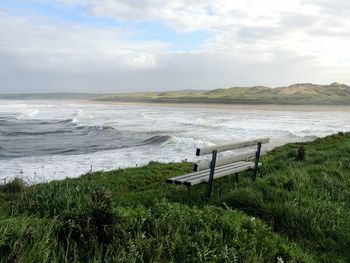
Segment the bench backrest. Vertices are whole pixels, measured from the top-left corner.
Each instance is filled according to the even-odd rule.
[[[212,154],[214,150],[221,152],[234,150],[248,147],[269,142],[269,138],[260,138],[257,139],[246,141],[229,144],[213,146],[204,148],[197,148],[196,153],[197,156],[201,156],[205,155]],[[214,166],[219,166],[240,161],[247,160],[256,157],[256,151],[249,151],[236,156],[232,156],[216,160],[216,165]],[[198,162],[194,166],[194,171],[199,171],[209,169],[211,165],[211,160],[203,160]]]

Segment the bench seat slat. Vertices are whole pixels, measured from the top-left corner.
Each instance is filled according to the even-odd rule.
[[[167,179],[167,183],[183,184],[188,186],[197,184],[208,181],[210,170],[211,169],[209,169],[198,172],[196,172],[175,177]],[[214,179],[219,178],[223,176],[246,170],[251,169],[254,167],[254,162],[237,162],[239,163],[228,164],[230,165],[225,165],[220,167],[216,167],[214,177]],[[259,163],[260,167],[261,163]]]
[[[223,172],[218,172],[214,174],[214,179],[215,179],[226,176],[231,174],[240,172],[254,168],[254,163],[252,164],[248,164],[245,166],[243,166],[237,167],[231,170],[221,171]],[[190,186],[202,183],[207,183],[209,179],[209,177],[207,176],[203,176],[194,180],[190,180],[183,183],[185,185]],[[259,162],[259,166],[261,165]]]
[[[168,183],[173,183],[177,180],[182,178],[189,177],[196,175],[203,174],[208,174],[208,170],[209,169],[205,170],[194,172],[187,174],[170,178],[168,179],[167,180]],[[235,164],[246,163],[244,162],[236,162],[238,163],[223,165],[219,167],[216,167],[216,171],[218,169],[225,169],[223,168],[229,167]]]
[[[238,167],[242,167],[249,166],[254,163],[248,162],[241,162],[239,163],[234,163],[230,165],[223,167],[216,167],[215,172],[215,174],[219,172],[222,172],[238,168]],[[189,181],[194,180],[203,176],[205,177],[209,177],[210,169],[209,169],[202,171],[205,173],[200,173],[192,175],[188,177],[181,178],[176,180],[175,181],[176,184],[182,184],[186,181]]]

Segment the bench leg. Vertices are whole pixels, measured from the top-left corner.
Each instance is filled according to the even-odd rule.
[[[239,182],[239,180],[238,173],[235,173],[235,181],[237,185]]]
[[[215,174],[215,169],[217,154],[217,150],[213,150],[212,155],[212,159],[210,167],[210,171],[208,185],[207,194],[207,198],[209,199],[211,194],[213,182],[214,172]]]
[[[262,142],[258,142],[258,145],[256,153],[255,163],[253,173],[253,180],[255,180],[257,175],[258,168],[260,155],[261,150]]]
[[[189,186],[187,186],[188,194],[191,195],[191,187]]]

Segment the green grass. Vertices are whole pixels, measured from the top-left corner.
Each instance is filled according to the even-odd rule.
[[[264,156],[260,176],[253,183],[250,172],[241,172],[238,186],[232,176],[215,180],[212,198],[208,201],[204,196],[206,185],[193,186],[189,194],[186,187],[166,184],[164,179],[192,171],[192,164],[187,162],[164,164],[153,162],[144,167],[87,174],[77,178],[25,187],[19,179],[0,187],[0,262],[350,262],[349,246],[350,240],[350,133],[339,134],[303,144],[303,157],[300,158],[300,144],[289,144],[275,149]]]
[[[146,92],[124,93],[108,95],[96,98],[96,100],[109,101],[157,102],[170,103],[208,103],[231,104],[270,104],[313,105],[350,105],[350,87],[346,85],[337,83],[333,83],[329,85],[321,85],[305,83],[303,84],[297,84],[286,87],[270,88],[262,86],[250,87],[234,87],[225,89],[221,88],[208,91],[196,91],[186,92],[182,91],[166,92]]]

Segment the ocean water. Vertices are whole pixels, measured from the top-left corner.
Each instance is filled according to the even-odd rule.
[[[4,183],[17,176],[29,183],[34,183],[80,176],[90,170],[108,170],[143,165],[153,160],[162,162],[195,161],[195,148],[221,143],[264,137],[271,137],[271,142],[264,147],[269,149],[287,142],[305,141],[315,137],[320,137],[341,131],[350,131],[350,111],[294,111],[200,108],[115,105],[56,101],[10,101],[2,100],[0,104],[0,182]]]

